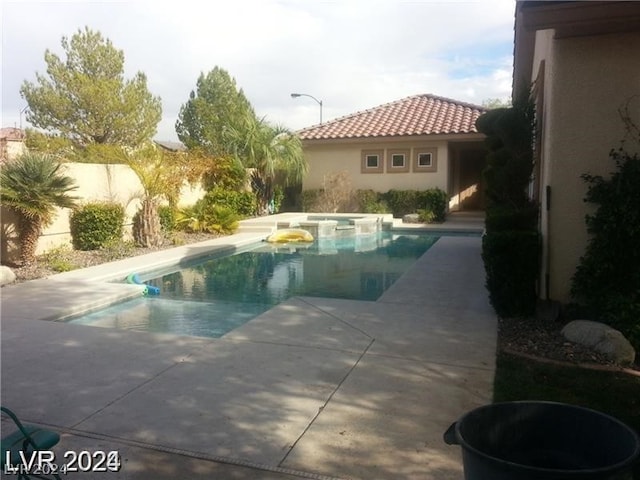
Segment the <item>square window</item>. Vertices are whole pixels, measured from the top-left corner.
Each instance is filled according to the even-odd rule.
[[[387,169],[387,173],[405,173],[409,171],[409,166],[410,150],[405,148],[401,149],[396,148],[387,150],[386,165]]]
[[[366,174],[378,174],[383,173],[384,166],[383,161],[384,150],[380,149],[373,149],[369,150],[361,150],[361,173]]]
[[[393,154],[391,160],[391,166],[394,168],[403,168],[405,165],[405,155],[403,154]]]
[[[432,165],[432,154],[430,153],[419,153],[418,156],[418,166],[421,167],[431,167]]]
[[[437,147],[423,145],[415,147],[413,150],[412,163],[412,168],[414,172],[432,173],[437,171]]]

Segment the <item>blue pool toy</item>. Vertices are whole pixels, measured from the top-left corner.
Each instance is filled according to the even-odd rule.
[[[129,274],[126,279],[127,283],[131,284],[144,285],[145,287],[144,292],[143,290],[143,295],[159,295],[161,290],[157,287],[150,285],[148,285],[141,281],[137,273]]]

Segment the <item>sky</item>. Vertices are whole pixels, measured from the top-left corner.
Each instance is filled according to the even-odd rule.
[[[512,85],[514,0],[199,0],[177,0],[29,1],[1,0],[2,80],[1,127],[30,127],[21,111],[27,106],[19,91],[23,81],[35,82],[36,72],[46,75],[45,50],[49,50],[65,59],[60,41],[86,27],[99,32],[124,53],[126,79],[140,71],[146,73],[149,92],[162,98],[163,114],[155,139],[177,141],[175,126],[181,106],[186,103],[200,73],[209,73],[216,65],[230,72],[259,115],[276,124],[296,130],[319,123],[321,101],[324,122],[417,94],[431,94],[476,104],[492,98],[509,99]],[[292,98],[290,93],[303,93],[312,97]]]

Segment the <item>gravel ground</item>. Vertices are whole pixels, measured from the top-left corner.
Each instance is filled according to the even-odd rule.
[[[594,364],[615,367],[616,365],[606,357],[591,348],[567,341],[560,332],[566,323],[559,321],[541,320],[534,318],[528,319],[499,319],[498,348],[504,351],[529,355],[562,362],[578,364]],[[630,368],[640,370],[639,358],[636,358],[636,364]]]
[[[55,254],[41,255],[31,265],[19,267],[11,267],[16,276],[16,283],[47,277],[61,272],[51,265],[64,265],[74,267],[70,269],[84,268],[124,258],[141,255],[178,246],[200,242],[220,237],[219,234],[185,233],[181,233],[179,237],[174,237],[173,241],[166,238],[162,246],[149,248],[137,247],[130,243],[126,243],[117,247],[100,250],[88,251],[72,250],[71,247],[57,250]]]
[[[566,341],[561,333],[563,322],[533,319],[499,319],[498,348],[505,351],[524,354],[563,362],[615,366],[607,358],[592,349]],[[60,252],[56,257],[59,261],[77,268],[83,268],[127,257],[140,255],[163,249],[173,248],[177,245],[166,239],[162,246],[153,248],[141,248],[130,245],[125,248],[93,251],[82,251],[67,249]],[[41,255],[33,265],[16,268],[12,268],[17,278],[16,283],[49,276],[59,272],[51,268],[51,260]],[[220,236],[213,234],[183,234],[178,240],[178,245],[190,244],[212,239]],[[633,368],[640,370],[639,359]]]

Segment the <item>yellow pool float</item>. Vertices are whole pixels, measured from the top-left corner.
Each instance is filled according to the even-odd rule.
[[[272,243],[280,243],[303,242],[313,242],[314,238],[311,233],[303,229],[295,229],[291,228],[289,229],[284,229],[278,230],[269,236],[265,241]]]

